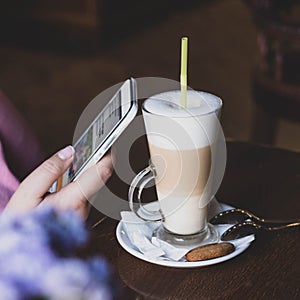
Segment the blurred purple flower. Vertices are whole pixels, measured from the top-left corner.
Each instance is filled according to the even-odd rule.
[[[44,207],[28,214],[16,216],[0,216],[0,299],[10,300],[27,299],[94,299],[112,299],[113,282],[110,268],[104,260],[97,258],[82,260],[72,257],[75,250],[86,242],[88,235],[83,222],[74,212],[59,213],[52,208]]]
[[[18,292],[12,284],[5,280],[0,278],[0,299],[11,300],[21,299],[20,298],[20,296]]]
[[[77,295],[82,295],[84,290],[88,285],[91,278],[87,267],[84,262],[77,259],[62,259],[48,269],[46,274],[43,278],[43,282],[42,283],[44,292],[50,299],[62,297],[62,299],[77,299]]]
[[[60,214],[50,207],[46,207],[38,210],[34,216],[36,221],[40,224],[49,240],[51,246],[57,254],[64,256],[68,255],[74,252],[74,248],[77,248],[85,243],[87,239],[87,232],[85,228],[83,220],[77,216],[74,212],[70,211],[65,212]]]

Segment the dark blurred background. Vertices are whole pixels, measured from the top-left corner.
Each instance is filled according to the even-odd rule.
[[[83,109],[97,94],[128,77],[162,77],[179,80],[180,37],[189,36],[189,59],[188,74],[189,84],[192,88],[204,90],[219,95],[224,101],[222,123],[226,138],[268,144],[300,151],[299,129],[300,69],[299,17],[299,4],[295,1],[249,1],[236,0],[216,1],[175,0],[145,1],[131,0],[127,1],[89,0],[27,0],[29,1],[13,0],[0,3],[0,87],[22,113],[37,134],[47,154],[54,152],[60,147],[71,142],[76,123]],[[269,100],[260,108],[260,101]],[[286,114],[280,116],[284,109]]]

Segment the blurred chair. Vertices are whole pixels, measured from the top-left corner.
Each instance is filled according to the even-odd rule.
[[[295,122],[300,122],[300,5],[299,0],[245,0],[253,14],[255,22],[259,30],[257,40],[259,52],[259,60],[253,73],[252,87],[253,93],[253,99],[255,103],[252,132],[252,140],[256,142],[273,145],[276,140],[279,121],[283,118]]]

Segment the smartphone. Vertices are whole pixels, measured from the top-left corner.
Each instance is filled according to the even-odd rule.
[[[136,116],[138,108],[137,102],[136,81],[132,78],[128,78],[123,84],[88,127],[80,137],[73,145],[75,151],[73,163],[57,183],[56,190],[60,190],[62,186],[64,186],[72,181],[76,180],[82,173],[101,159],[121,134]]]

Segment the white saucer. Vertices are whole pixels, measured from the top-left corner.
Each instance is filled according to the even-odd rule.
[[[192,262],[184,261],[174,261],[164,260],[163,258],[159,259],[152,259],[146,256],[142,253],[134,249],[126,233],[123,229],[123,223],[124,222],[120,221],[116,229],[116,233],[117,239],[120,244],[127,252],[140,259],[151,263],[163,266],[182,268],[191,268],[198,267],[207,266],[220,263],[226,261],[235,257],[245,251],[249,247],[251,243],[246,243],[236,247],[235,251],[225,256],[220,257],[203,261]],[[219,209],[215,214],[222,211],[234,208],[225,204],[219,203]],[[216,230],[218,231],[220,235],[224,232],[224,228],[221,226],[216,226]]]

